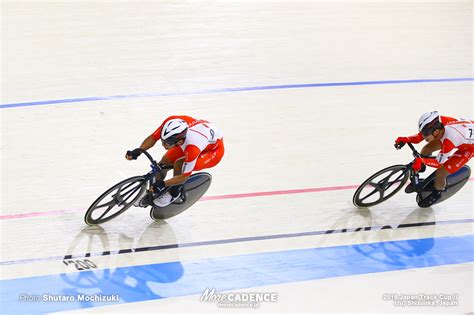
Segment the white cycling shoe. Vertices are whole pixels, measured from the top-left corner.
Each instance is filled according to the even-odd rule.
[[[176,200],[181,196],[181,193],[180,193],[175,197],[172,196],[170,192],[166,192],[166,193],[157,198],[153,200],[154,205],[155,205],[158,207],[165,207],[167,206]]]

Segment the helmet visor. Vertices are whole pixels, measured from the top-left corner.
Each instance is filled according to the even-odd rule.
[[[176,145],[180,140],[184,140],[185,139],[186,131],[183,131],[182,133],[175,135],[172,136],[165,139],[162,138],[162,141],[168,145],[171,146]]]
[[[423,127],[421,131],[422,134],[425,138],[428,137],[434,133],[434,131],[442,127],[441,123],[439,121],[435,120],[432,122],[431,122]]]

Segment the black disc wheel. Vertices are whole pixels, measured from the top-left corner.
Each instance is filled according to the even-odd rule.
[[[429,205],[425,205],[421,202],[425,199],[435,190],[434,184],[435,176],[435,172],[431,175],[425,180],[425,184],[422,190],[417,195],[416,200],[419,206],[423,208],[430,207],[433,205],[438,204],[448,199],[457,193],[469,180],[471,174],[471,170],[469,166],[465,165],[455,173],[449,175],[446,180],[447,190],[442,193],[441,197],[434,203]]]
[[[212,181],[212,177],[209,173],[201,172],[190,176],[184,185],[183,189],[183,193],[185,194],[183,201],[178,201],[171,204],[167,206],[162,208],[155,206],[153,206],[150,212],[150,217],[155,220],[161,220],[170,218],[175,216],[181,213],[190,207],[202,197],[206,192],[210,186]]]
[[[126,179],[110,188],[94,201],[87,211],[84,219],[86,224],[91,225],[95,225],[103,223],[112,219],[123,213],[125,211],[145,193],[146,187],[146,179],[142,176],[137,176]]]
[[[353,204],[359,208],[367,208],[379,204],[393,196],[400,190],[409,179],[410,173],[407,169],[406,165],[393,165],[382,170],[376,173],[363,182],[356,191],[353,197]]]

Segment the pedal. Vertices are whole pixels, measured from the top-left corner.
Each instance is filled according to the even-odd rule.
[[[415,192],[419,192],[421,188],[423,188],[425,179],[420,179],[418,183],[415,185],[412,184],[414,183],[410,183],[410,184],[406,186],[405,191],[408,194]]]
[[[406,186],[405,191],[405,193],[409,194],[415,192],[415,190],[412,183],[410,183],[410,184]]]

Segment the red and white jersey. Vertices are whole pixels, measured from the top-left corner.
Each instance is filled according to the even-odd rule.
[[[452,151],[456,148],[463,152],[468,156],[472,156],[474,153],[474,121],[465,119],[457,119],[452,117],[440,116],[440,119],[445,128],[445,132],[443,136],[440,140],[442,147],[433,164],[429,164],[428,160],[425,164],[436,167],[444,163],[450,158]],[[424,140],[422,134],[418,132],[418,134],[408,137],[411,143],[419,143]]]
[[[156,140],[161,140],[161,131],[166,122],[172,119],[182,119],[186,121],[189,127],[186,135],[185,142],[180,147],[185,158],[185,161],[183,165],[183,174],[188,175],[192,172],[200,154],[208,151],[213,150],[217,147],[217,141],[223,138],[221,131],[214,125],[208,121],[196,119],[192,117],[183,115],[171,116],[165,119],[158,129],[151,136]]]
[[[209,151],[215,149],[217,145],[217,141],[223,137],[221,132],[216,126],[211,123],[202,120],[189,128],[184,143],[180,146],[184,153],[186,157],[185,161],[183,165],[183,174],[189,174],[194,168],[196,164],[198,158],[201,153]]]
[[[442,144],[442,148],[440,152],[437,157],[437,161],[442,164],[448,159],[450,155],[449,153],[456,148],[462,151],[474,151],[474,121],[469,120],[465,119],[459,119],[446,122],[445,127],[445,131],[443,136],[440,140]]]

